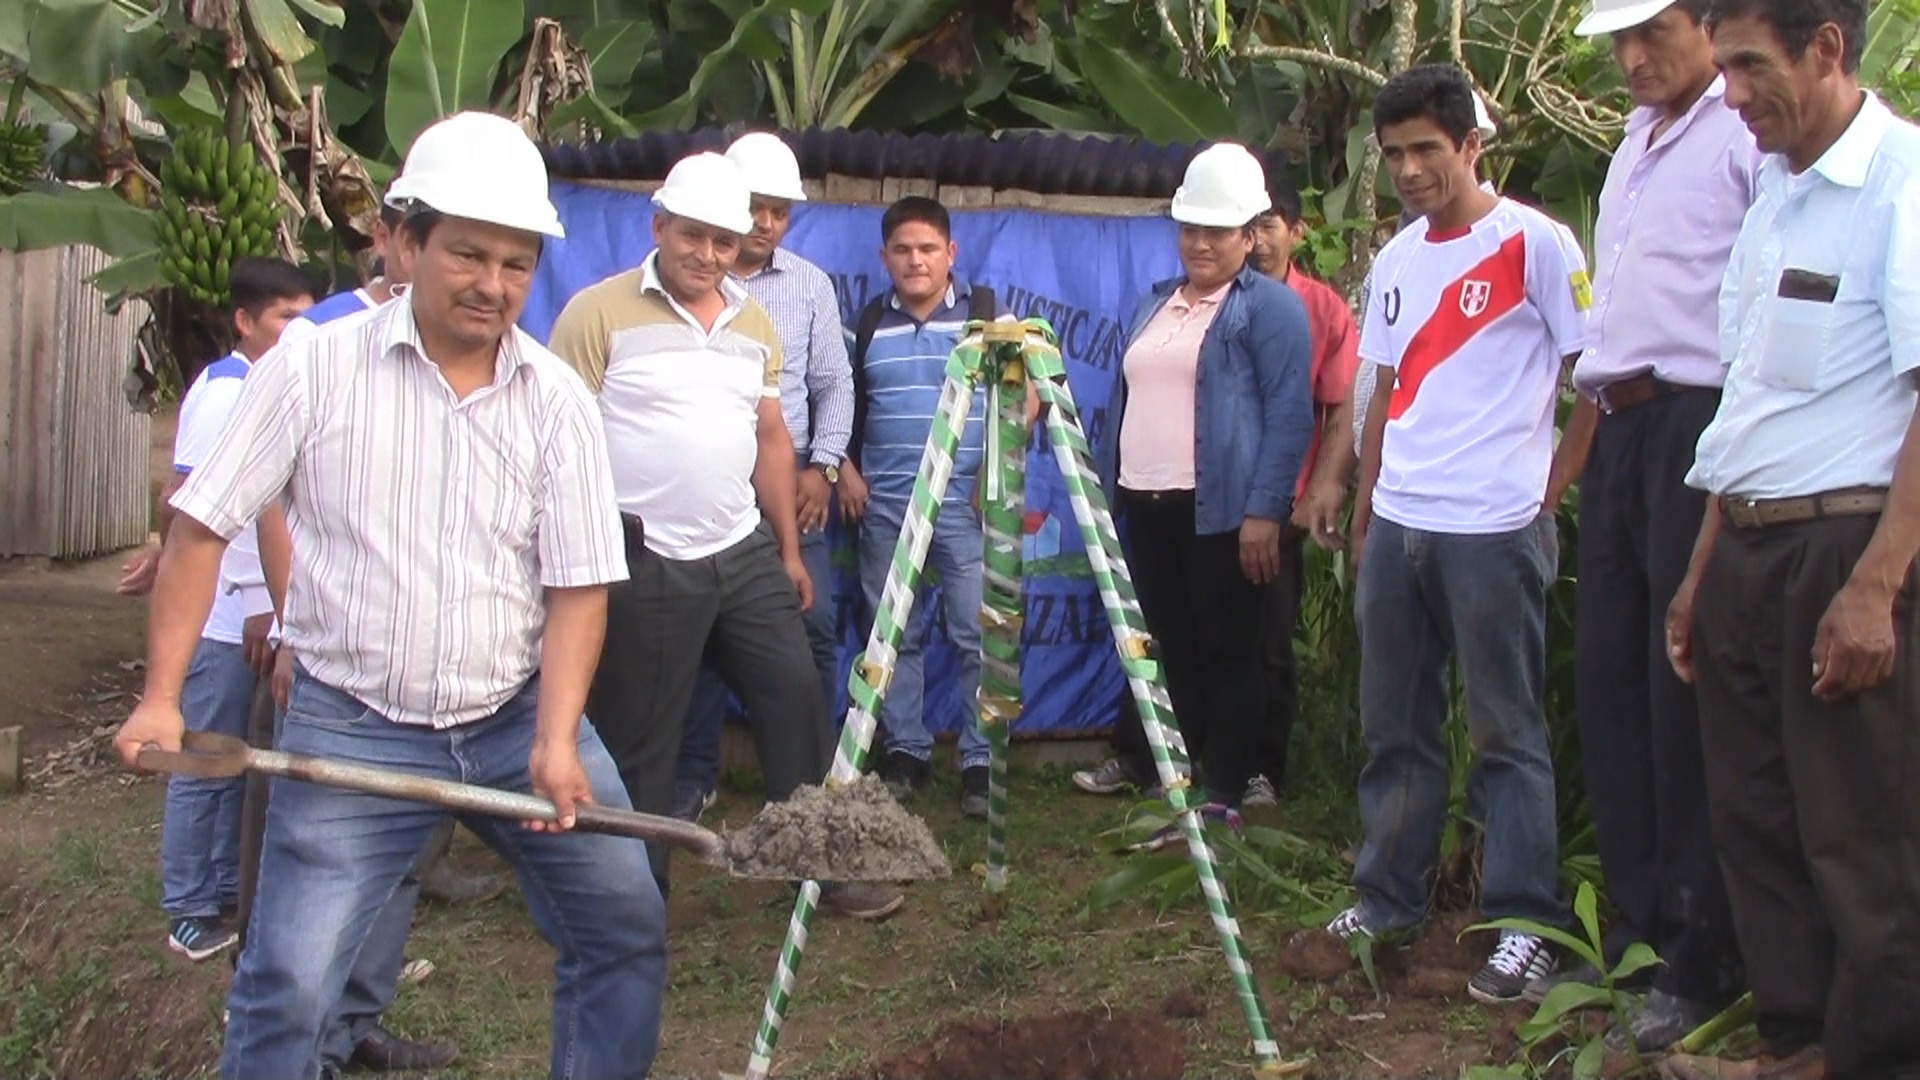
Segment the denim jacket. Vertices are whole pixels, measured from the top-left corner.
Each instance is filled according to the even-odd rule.
[[[1247,265],[1236,278],[1202,341],[1196,379],[1195,455],[1197,535],[1233,532],[1248,515],[1286,522],[1314,421],[1310,381],[1309,329],[1304,309],[1293,290]],[[1110,505],[1116,493],[1119,471],[1119,435],[1126,407],[1127,388],[1124,366],[1116,378],[1107,416],[1094,443],[1094,458]],[[1171,294],[1187,280],[1183,277],[1158,283],[1135,309],[1128,337],[1129,349]]]

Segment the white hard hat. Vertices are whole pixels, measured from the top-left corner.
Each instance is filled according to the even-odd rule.
[[[1612,33],[1639,25],[1653,18],[1672,5],[1675,0],[1594,0],[1592,10],[1575,26],[1575,33],[1584,37]]]
[[[461,112],[437,121],[418,136],[408,152],[400,176],[392,182],[385,202],[401,210],[417,203],[449,216],[471,219],[559,238],[565,233],[549,194],[548,173],[538,149],[519,126],[502,117],[482,112]]]
[[[746,175],[728,158],[714,152],[698,152],[682,159],[673,166],[661,187],[654,193],[653,200],[656,206],[672,214],[742,235],[752,232],[751,196]]]
[[[1484,97],[1476,90],[1473,95],[1476,125],[1483,143],[1492,139],[1498,134],[1498,128],[1492,117]]]
[[[1169,215],[1177,222],[1204,227],[1230,228],[1243,226],[1272,207],[1263,167],[1249,150],[1237,143],[1221,142],[1208,147],[1195,155],[1186,168],[1182,183],[1173,196]]]
[[[730,145],[724,156],[738,167],[745,176],[750,190],[754,194],[798,202],[806,200],[797,158],[788,145],[775,134],[764,132],[753,132],[741,136]]]

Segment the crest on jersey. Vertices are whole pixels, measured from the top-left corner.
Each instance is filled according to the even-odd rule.
[[[1467,279],[1462,284],[1459,303],[1461,311],[1468,318],[1475,318],[1487,308],[1490,297],[1491,283],[1485,280]]]

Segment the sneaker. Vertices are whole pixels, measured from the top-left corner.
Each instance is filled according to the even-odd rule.
[[[1373,937],[1373,932],[1363,922],[1358,904],[1344,910],[1326,925],[1326,931],[1344,941],[1350,940],[1356,936]]]
[[[1269,778],[1263,775],[1255,774],[1248,783],[1242,801],[1242,807],[1265,807],[1278,805],[1277,789]]]
[[[822,882],[819,907],[826,911],[862,921],[880,920],[894,913],[904,904],[904,895],[899,889],[879,883],[857,882]]]
[[[674,803],[670,812],[673,817],[689,823],[697,823],[707,810],[711,808],[717,800],[717,792],[704,788],[697,784],[682,784],[677,789]]]
[[[931,777],[931,764],[901,751],[889,751],[877,770],[885,785],[897,800],[904,800],[929,785]]]
[[[1209,802],[1198,808],[1204,823],[1217,823],[1226,825],[1236,837],[1242,834],[1244,823],[1240,811],[1216,802]],[[1185,834],[1179,822],[1175,821],[1162,828],[1151,836],[1130,846],[1128,850],[1134,851],[1153,852],[1184,842]]]
[[[1529,982],[1551,975],[1557,966],[1557,960],[1542,938],[1516,931],[1503,932],[1498,945],[1486,963],[1468,984],[1468,994],[1477,1001],[1494,1004],[1522,1001]]]
[[[236,944],[238,937],[235,931],[214,919],[206,917],[185,917],[172,920],[168,945],[174,951],[195,962],[203,961]]]
[[[960,809],[964,816],[984,820],[989,815],[989,789],[990,785],[989,770],[988,766],[973,766],[962,770],[962,793],[960,801]]]
[[[1124,763],[1117,757],[1108,759],[1095,769],[1074,771],[1072,780],[1076,787],[1089,794],[1104,795],[1116,794],[1135,786]]]

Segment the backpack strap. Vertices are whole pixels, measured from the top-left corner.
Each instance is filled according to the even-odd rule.
[[[998,314],[995,294],[991,288],[974,284],[970,289],[969,298],[969,321],[992,322]]]
[[[866,417],[868,413],[864,361],[884,312],[885,294],[881,294],[863,307],[856,318],[852,351],[849,357],[853,381],[854,408],[851,431],[847,451],[847,459],[859,465]]]

